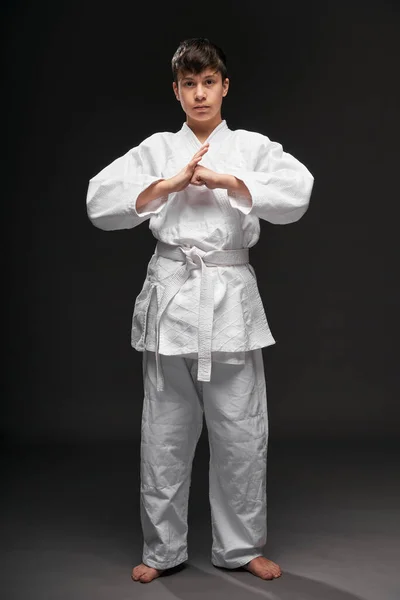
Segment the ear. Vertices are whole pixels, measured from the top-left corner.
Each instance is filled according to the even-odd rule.
[[[223,85],[223,97],[225,97],[227,95],[229,87],[229,78],[225,78],[222,85]]]
[[[173,90],[177,100],[179,101],[180,100],[179,95],[178,87],[175,81],[174,81],[172,85],[173,86]]]

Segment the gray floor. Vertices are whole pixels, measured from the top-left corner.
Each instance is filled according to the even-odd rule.
[[[268,524],[269,538],[265,554],[281,565],[284,574],[276,581],[263,581],[242,570],[215,569],[210,562],[211,535],[208,498],[208,454],[206,434],[202,434],[194,462],[189,513],[189,560],[183,567],[149,584],[131,582],[130,569],[140,561],[142,540],[139,519],[138,488],[139,482],[138,445],[8,447],[2,455],[1,542],[3,547],[1,597],[5,600],[78,600],[173,599],[228,598],[232,600],[263,597],[272,600],[400,600],[400,506],[399,455],[389,443],[383,446],[377,442],[347,444],[343,443],[310,445],[276,443],[270,439],[268,469]]]

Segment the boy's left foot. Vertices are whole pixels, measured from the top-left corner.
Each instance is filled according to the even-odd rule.
[[[249,571],[253,574],[265,580],[269,580],[280,577],[282,573],[280,567],[275,563],[268,559],[263,556],[260,556],[253,559],[248,563],[243,566],[243,568]]]
[[[161,575],[164,571],[162,570],[150,567],[142,562],[141,564],[132,569],[131,577],[133,581],[139,581],[142,583],[146,583],[150,582]]]

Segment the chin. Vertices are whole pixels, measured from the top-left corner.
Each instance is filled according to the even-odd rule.
[[[194,112],[194,114],[190,117],[194,120],[201,121],[207,121],[212,120],[215,116],[215,114],[210,114],[209,112],[201,113]]]

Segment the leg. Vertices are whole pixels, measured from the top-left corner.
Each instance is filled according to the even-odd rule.
[[[214,565],[229,568],[237,568],[262,555],[262,550],[266,543],[266,467],[268,436],[268,425],[266,391],[262,353],[260,349],[246,353],[245,365],[237,365],[213,363],[211,382],[203,384],[203,394],[204,408],[210,443],[210,500],[213,532],[212,561]]]
[[[162,570],[178,565],[187,559],[187,515],[192,463],[197,443],[202,429],[203,409],[193,377],[193,360],[170,356],[161,356],[165,380],[165,390],[159,393],[156,388],[155,354],[147,351],[143,357],[144,395],[141,438],[141,505],[140,512],[144,540],[143,563],[147,566]]]

